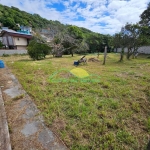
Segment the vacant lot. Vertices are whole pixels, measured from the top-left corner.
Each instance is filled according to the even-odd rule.
[[[46,123],[56,134],[60,136],[69,149],[77,150],[100,149],[106,149],[126,150],[133,149],[138,150],[145,149],[149,141],[150,125],[150,60],[145,56],[141,56],[137,59],[126,60],[122,63],[118,63],[119,58],[119,54],[108,54],[107,61],[105,66],[102,65],[103,56],[101,54],[98,62],[88,62],[87,64],[78,66],[77,68],[81,68],[87,71],[91,76],[86,78],[86,80],[77,78],[68,72],[76,67],[73,64],[74,60],[78,60],[81,56],[69,57],[71,56],[65,56],[62,58],[52,58],[52,56],[48,56],[45,60],[37,61],[33,61],[27,56],[19,56],[1,57],[7,64],[12,71],[17,77],[25,90],[31,96],[45,118]],[[87,58],[96,57],[96,55],[88,55]]]

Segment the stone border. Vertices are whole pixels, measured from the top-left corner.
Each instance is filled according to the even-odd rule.
[[[30,149],[53,150],[68,150],[65,144],[54,131],[50,130],[44,123],[44,121],[43,117],[35,104],[31,98],[26,92],[21,85],[16,77],[12,74],[8,68],[7,69],[6,67],[7,71],[3,73],[9,78],[9,80],[5,86],[4,91],[2,88],[2,92],[5,93],[4,101],[7,97],[12,99],[14,103],[11,103],[10,109],[8,113],[8,118],[12,116],[13,124],[11,121],[9,124],[13,132],[11,133],[11,137],[12,147],[15,149],[20,149],[20,146],[22,149],[26,149],[26,148]],[[0,112],[0,128],[2,125],[1,116],[1,109]],[[12,149],[3,148],[2,149],[0,145],[0,150],[10,150]],[[13,99],[15,98],[18,97],[18,99],[14,100]],[[0,135],[0,142],[1,140],[1,133]],[[3,138],[2,136],[2,141],[4,141]]]
[[[1,123],[0,127],[1,127],[0,131],[0,135],[2,139],[1,139],[0,143],[1,141],[0,145],[0,148],[7,150],[11,150],[11,146],[9,132],[7,120],[6,115],[4,104],[3,98],[2,96],[1,87],[0,90],[0,117],[1,117],[0,119]]]

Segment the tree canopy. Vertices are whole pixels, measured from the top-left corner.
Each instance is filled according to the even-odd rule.
[[[114,48],[116,48],[116,52],[117,52],[117,48],[122,48],[120,61],[124,60],[123,59],[124,48],[127,48],[127,58],[129,59],[132,55],[134,56],[136,54],[139,47],[142,46],[150,45],[150,3],[149,3],[146,10],[145,9],[141,15],[140,14],[141,21],[140,19],[139,23],[133,24],[125,23],[127,24],[123,26],[120,32],[115,34],[112,41]]]
[[[43,41],[40,41],[42,40],[36,38],[35,36],[30,42],[27,48],[29,56],[34,60],[37,60],[44,59],[46,55],[50,54],[51,50],[51,46],[50,48],[47,44],[43,43]]]
[[[141,19],[139,23],[143,26],[147,26],[150,27],[150,1],[149,3],[146,10],[144,10],[142,14],[140,16]]]

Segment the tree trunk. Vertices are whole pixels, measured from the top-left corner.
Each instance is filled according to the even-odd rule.
[[[107,46],[105,46],[104,57],[103,65],[105,65],[107,53]]]
[[[138,54],[137,49],[138,51],[138,48],[134,48],[133,55],[133,59],[136,58],[137,58]]]
[[[119,62],[122,62],[123,61],[124,53],[124,48],[122,48],[122,50],[120,54],[120,58]]]
[[[99,58],[99,53],[98,51],[97,58]]]
[[[127,57],[128,61],[133,54],[132,49],[132,48],[128,48]]]
[[[132,55],[133,60],[134,59],[136,54],[137,54],[138,47],[136,47],[130,48],[129,46],[127,54],[127,59],[129,60]]]
[[[128,51],[130,51],[128,47],[127,58],[129,61],[130,55],[129,57],[130,52]]]
[[[118,49],[116,46],[116,54]]]
[[[73,50],[70,50],[71,55],[73,58]]]

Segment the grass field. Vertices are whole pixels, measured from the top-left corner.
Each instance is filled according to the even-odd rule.
[[[67,146],[69,149],[76,150],[91,150],[89,149],[98,150],[140,150],[145,149],[150,139],[149,135],[150,131],[150,60],[145,56],[141,56],[137,59],[125,60],[121,63],[118,62],[119,58],[119,54],[108,54],[107,58],[106,65],[102,65],[103,55],[99,57],[100,62],[88,62],[87,65],[81,65],[77,67],[86,70],[91,75],[88,80],[81,80],[69,73],[69,70],[76,68],[73,64],[74,60],[78,60],[81,56],[69,57],[71,56],[63,56],[63,58],[52,58],[52,56],[48,56],[45,60],[37,61],[33,61],[27,56],[19,56],[1,57],[12,70],[12,72],[16,75],[23,87],[32,98],[40,110],[45,119],[47,126],[57,133]],[[87,58],[96,57],[96,55],[88,55]],[[57,80],[50,80],[50,77]]]

